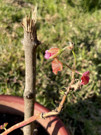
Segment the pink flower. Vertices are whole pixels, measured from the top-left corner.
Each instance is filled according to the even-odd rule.
[[[89,78],[90,80],[89,76],[90,72],[89,71],[85,71],[87,72],[84,72],[81,78],[81,85],[85,85],[89,83]]]
[[[58,48],[52,48],[50,49],[45,51],[45,59],[53,58],[57,56],[59,52],[60,49]]]
[[[53,58],[55,59],[52,61],[52,69],[54,74],[56,75],[58,72],[59,70],[60,72],[63,68],[62,64],[57,58]]]

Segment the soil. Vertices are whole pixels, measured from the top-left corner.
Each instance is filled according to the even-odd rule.
[[[17,124],[19,122],[23,121],[23,117],[18,115],[14,115],[8,114],[5,113],[5,114],[0,113],[0,125],[2,125],[7,122],[8,124],[6,128],[7,129],[15,124]],[[49,135],[45,130],[39,123],[35,122],[35,126],[36,126],[34,130],[34,135]],[[8,134],[10,135],[23,135],[22,128],[20,128],[15,130],[12,132]],[[0,129],[0,134],[3,132],[5,131]]]

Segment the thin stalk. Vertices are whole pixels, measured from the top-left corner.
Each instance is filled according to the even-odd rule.
[[[74,59],[74,67],[76,70],[76,55],[74,51],[72,50],[73,55]]]
[[[68,67],[71,71],[76,73],[80,75],[81,75],[83,74],[78,71],[72,68],[68,65],[69,64],[64,63],[63,64]]]

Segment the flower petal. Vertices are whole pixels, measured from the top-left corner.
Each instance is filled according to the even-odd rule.
[[[89,80],[89,77],[87,76],[82,76],[81,80],[81,84],[84,85],[88,84]]]
[[[53,62],[52,60],[52,69],[54,74],[57,74],[57,72],[62,70],[63,68],[62,64],[57,58],[54,58]]]
[[[45,51],[45,58],[47,59],[56,57],[58,54],[60,49],[58,48],[52,48],[50,49]]]
[[[87,71],[83,73],[83,76],[88,76],[88,78],[90,73],[91,72]]]
[[[50,53],[55,54],[58,52],[59,52],[60,49],[58,48],[51,48],[47,51]]]
[[[48,50],[45,51],[45,57],[44,55],[45,59],[49,59],[51,57],[51,53],[48,52]]]

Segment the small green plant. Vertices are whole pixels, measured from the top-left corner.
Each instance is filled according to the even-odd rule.
[[[0,130],[6,130],[6,128],[8,124],[9,123],[5,123],[2,125],[0,125]]]

